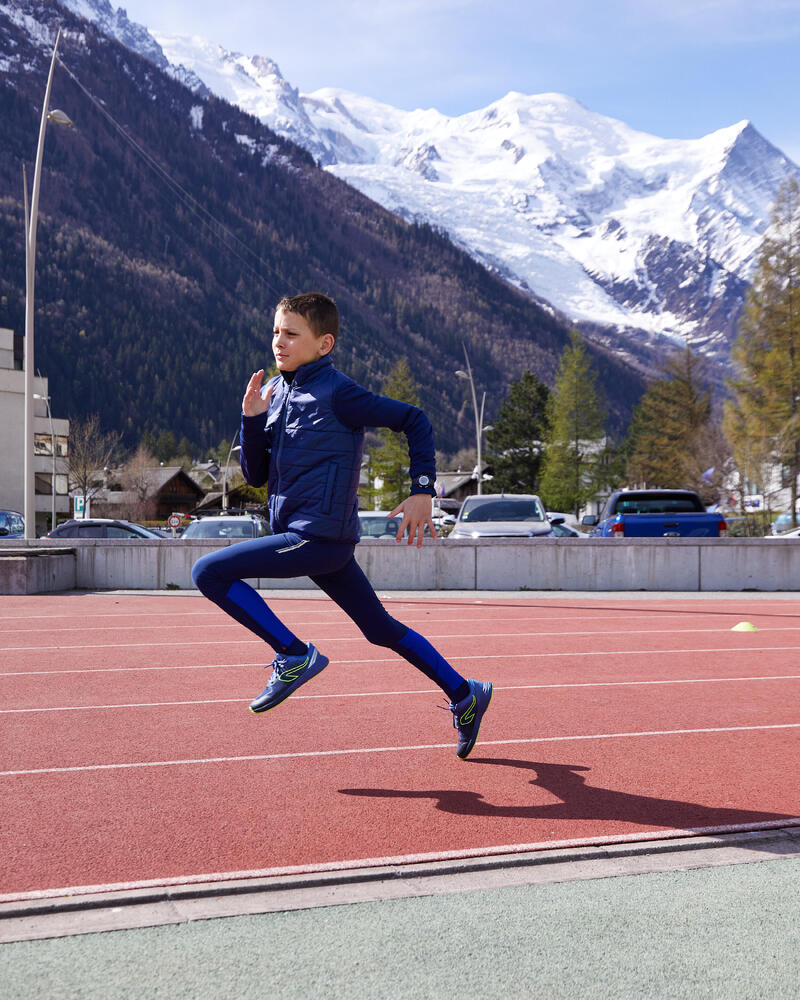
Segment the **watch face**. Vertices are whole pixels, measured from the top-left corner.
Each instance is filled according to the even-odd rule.
[[[430,484],[430,477],[423,475],[417,479],[418,484],[422,486],[426,486]]]

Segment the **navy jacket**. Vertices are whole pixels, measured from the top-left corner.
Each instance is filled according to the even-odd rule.
[[[426,475],[435,479],[435,451],[431,423],[418,407],[368,392],[334,367],[329,355],[297,369],[291,383],[280,375],[270,380],[274,387],[267,414],[241,418],[241,466],[246,481],[255,486],[268,485],[271,528],[276,533],[292,531],[313,539],[357,542],[359,536],[357,491],[359,480],[365,427],[385,427],[407,434],[411,477]]]

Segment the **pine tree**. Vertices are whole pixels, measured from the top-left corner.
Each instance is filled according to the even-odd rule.
[[[652,383],[635,409],[629,435],[629,454],[626,470],[627,481],[643,487],[684,488],[704,492],[703,472],[718,465],[719,459],[713,448],[715,437],[711,430],[711,393],[705,386],[703,360],[688,347],[667,359],[661,369],[663,376]]]
[[[377,498],[382,509],[391,510],[408,497],[410,489],[409,456],[405,436],[384,428],[378,433],[381,441],[380,446],[371,458],[370,464],[372,475],[382,481],[381,488],[368,488],[368,498]],[[406,359],[402,357],[392,369],[382,385],[383,395],[419,406],[418,391]]]
[[[486,436],[489,452],[488,464],[492,467],[492,491],[538,492],[539,488],[546,427],[549,390],[532,372],[526,371],[518,381],[513,384],[494,421],[492,430],[487,431]]]
[[[562,354],[554,388],[548,403],[548,427],[541,485],[542,498],[551,509],[574,512],[577,517],[581,509],[596,492],[599,469],[598,457],[603,445],[606,408],[596,386],[597,376],[593,369],[584,343],[577,331],[571,330],[569,344]]]
[[[796,512],[800,463],[800,187],[793,177],[781,186],[772,214],[771,225],[762,243],[754,278],[747,300],[744,315],[731,353],[738,372],[728,384],[732,397],[726,408],[726,429],[742,477],[756,476],[759,470],[775,461],[785,467],[785,479],[791,490],[791,511]]]

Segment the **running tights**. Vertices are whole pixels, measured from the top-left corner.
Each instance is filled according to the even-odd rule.
[[[388,614],[354,557],[354,544],[313,541],[290,532],[242,542],[201,557],[193,567],[192,578],[202,593],[279,653],[285,653],[298,639],[272,611],[247,580],[308,576],[351,618],[371,643],[391,649],[410,662],[441,688],[454,704],[468,694],[468,684],[425,638]]]

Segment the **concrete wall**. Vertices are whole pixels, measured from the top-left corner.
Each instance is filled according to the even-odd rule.
[[[355,551],[360,564],[377,590],[472,590],[685,591],[800,590],[800,540],[732,539],[555,539],[443,540],[427,543],[420,549],[388,540],[364,540]],[[223,542],[167,540],[162,542],[85,539],[58,546],[59,552],[74,552],[74,584],[59,585],[65,572],[48,574],[43,567],[35,571],[41,589],[180,589],[192,589],[191,567],[200,556],[231,543]],[[5,540],[0,545],[0,578],[3,564],[12,553],[54,551],[54,543]],[[291,580],[262,579],[251,581],[257,587],[275,589],[314,587],[308,579]],[[0,582],[0,593],[41,592],[36,590],[3,590]]]
[[[75,589],[77,560],[74,551],[70,549],[55,549],[45,552],[40,550],[19,548],[11,549],[0,549],[0,595],[31,594],[62,591]]]

